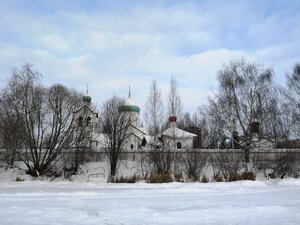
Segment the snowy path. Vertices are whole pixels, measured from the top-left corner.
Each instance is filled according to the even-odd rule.
[[[300,180],[283,180],[278,183],[250,182],[215,183],[201,184],[197,183],[185,184],[176,183],[170,184],[102,184],[63,182],[30,182],[0,183],[0,225],[20,224],[33,225],[38,224],[57,225],[62,224],[66,225],[107,224],[211,224],[221,225],[226,224],[232,225],[243,224],[260,225],[276,224],[281,225],[300,224]]]

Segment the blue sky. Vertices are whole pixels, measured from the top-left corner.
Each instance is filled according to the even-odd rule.
[[[129,84],[136,102],[143,108],[151,81],[156,79],[164,95],[167,95],[171,74],[176,78],[185,111],[195,111],[197,107],[206,102],[207,97],[216,86],[216,72],[231,59],[243,56],[250,60],[260,61],[275,70],[277,83],[284,83],[285,73],[291,71],[294,64],[300,61],[300,31],[299,27],[300,17],[300,1],[293,0],[279,1],[185,1],[95,1],[62,1],[58,0],[46,1],[24,1],[2,0],[0,7],[0,87],[4,86],[5,82],[10,76],[12,68],[26,62],[30,63],[43,74],[43,84],[48,85],[58,82],[83,92],[89,83],[89,91],[95,104],[99,105],[113,94],[126,97]]]

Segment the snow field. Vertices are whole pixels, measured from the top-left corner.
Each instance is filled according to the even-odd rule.
[[[30,181],[18,182],[0,182],[0,225],[25,224],[69,225],[106,224],[216,224],[220,225],[230,224],[283,225],[300,224],[300,180],[294,179],[266,181],[244,181],[225,183],[184,183],[150,184],[141,183],[133,184],[99,184],[95,183]]]

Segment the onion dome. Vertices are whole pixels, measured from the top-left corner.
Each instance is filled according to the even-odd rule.
[[[175,116],[170,116],[169,118],[169,122],[176,122],[177,121],[177,117]]]
[[[88,86],[87,84],[86,95],[83,96],[82,99],[85,104],[90,104],[92,99],[91,96],[88,95]]]
[[[92,98],[90,97],[92,96],[84,95],[82,98],[83,102],[86,103],[91,103]]]
[[[138,113],[140,112],[140,108],[137,106],[135,102],[131,97],[130,88],[129,91],[128,97],[125,102],[123,106],[121,106],[118,108],[119,112],[134,112]]]

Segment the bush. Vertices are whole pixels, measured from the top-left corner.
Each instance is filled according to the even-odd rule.
[[[166,171],[161,173],[155,174],[151,174],[148,180],[149,183],[165,183],[172,182],[172,178],[168,171]]]
[[[16,182],[24,181],[24,179],[20,178],[17,176],[16,178]]]
[[[224,181],[222,176],[218,174],[214,176],[214,180],[217,182],[223,182]]]
[[[236,171],[232,172],[229,174],[229,176],[228,181],[231,182],[232,181],[236,181],[241,180],[244,178]]]
[[[208,183],[209,181],[209,179],[204,175],[201,180],[201,183]]]
[[[200,176],[198,174],[194,174],[191,176],[191,180],[194,182],[196,182],[200,180]]]
[[[140,180],[139,177],[140,176],[134,175],[130,177],[126,177],[122,176],[120,177],[116,177],[110,182],[115,183],[135,183],[139,181]]]
[[[252,181],[256,180],[256,175],[252,172],[243,172],[242,175],[243,180],[254,180]]]
[[[176,174],[175,175],[175,181],[178,182],[184,182],[183,176],[182,173],[178,173]]]

